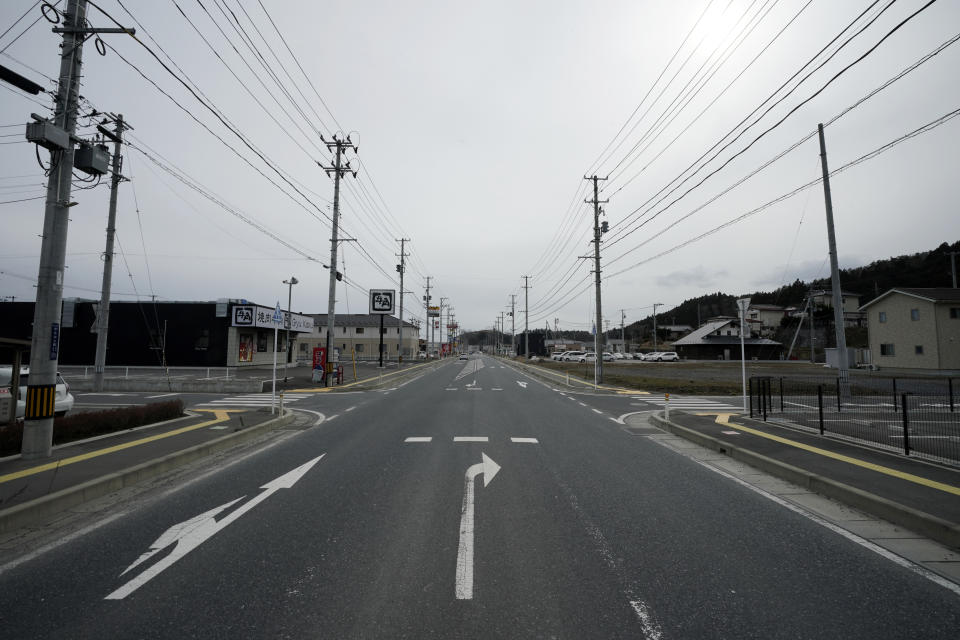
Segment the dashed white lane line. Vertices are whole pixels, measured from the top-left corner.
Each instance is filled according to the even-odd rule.
[[[578,403],[580,406],[587,407],[587,405],[586,404],[582,402],[578,402]]]
[[[349,412],[355,409],[356,407],[356,405],[350,407],[346,409],[345,408],[345,412]]]
[[[472,391],[482,391],[482,388],[472,386],[467,388],[467,390]]]
[[[504,389],[500,388],[491,388],[491,391],[501,391]]]
[[[444,390],[449,391],[455,391],[458,389],[456,388],[447,388]]]
[[[326,418],[326,422],[328,422],[338,417],[339,414],[335,414]]]
[[[537,438],[523,437],[511,437],[511,442],[516,443],[526,443],[537,444],[539,443]]]
[[[592,411],[598,414],[602,414],[602,411],[599,410],[595,408],[593,408]]]
[[[428,443],[432,441],[432,437],[407,437],[404,442],[409,443]]]
[[[453,440],[455,442],[488,442],[489,438],[484,436],[461,436],[459,437],[454,437]]]

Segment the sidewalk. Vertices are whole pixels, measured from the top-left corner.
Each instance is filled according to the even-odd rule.
[[[269,411],[225,410],[195,411],[187,417],[58,446],[49,459],[24,460],[17,456],[0,459],[0,533],[43,521],[71,507],[185,464],[214,452],[234,446],[290,421],[293,416],[289,412],[283,417],[272,415]]]
[[[741,461],[768,473],[923,535],[955,549],[960,548],[960,470],[857,445],[805,431],[755,420],[738,414],[671,411],[669,422],[658,412],[651,420],[657,426],[693,442]]]

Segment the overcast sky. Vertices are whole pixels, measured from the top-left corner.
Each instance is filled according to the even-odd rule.
[[[603,314],[613,325],[647,316],[654,302],[670,306],[716,290],[736,294],[829,274],[823,191],[819,183],[714,233],[707,233],[821,176],[816,134],[729,192],[740,180],[960,33],[960,2],[942,0],[923,10],[922,1],[773,0],[390,2],[259,0],[97,0],[97,5],[126,27],[235,128],[228,129],[139,43],[127,35],[105,34],[106,56],[99,55],[91,38],[83,50],[83,109],[121,113],[132,126],[119,199],[114,299],[203,300],[241,297],[268,306],[287,299],[283,280],[295,275],[294,311],[326,313],[333,183],[316,163],[331,161],[319,134],[348,133],[360,149],[349,156],[358,174],[344,179],[341,193],[342,237],[340,269],[352,285],[337,288],[337,312],[366,312],[369,288],[396,288],[397,238],[409,238],[406,317],[422,318],[426,275],[433,278],[435,302],[446,297],[463,329],[490,327],[516,294],[518,331],[523,326],[523,275],[530,275],[530,326],[590,330],[593,313],[592,256],[593,218],[585,175],[600,175],[608,231],[602,244]],[[928,130],[832,177],[840,266],[854,266],[960,239],[958,159],[960,117]],[[45,177],[22,130],[31,112],[47,115],[53,100],[4,86],[0,96],[0,295],[33,300],[44,200],[12,201],[44,195]],[[834,170],[960,108],[960,44],[951,43],[937,55],[825,127],[829,165]],[[109,191],[102,186],[73,192],[64,297],[98,298]],[[28,13],[0,42],[0,62],[51,89],[59,67],[58,42],[34,0],[0,2],[0,32]],[[205,198],[150,160],[144,152],[205,190],[235,213]],[[93,27],[115,26],[92,5],[87,15]],[[244,145],[237,132],[269,160],[268,166]],[[892,29],[920,11],[868,54]]]

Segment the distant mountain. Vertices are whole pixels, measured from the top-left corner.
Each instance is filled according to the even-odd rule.
[[[952,287],[950,252],[960,250],[960,240],[951,244],[945,242],[933,250],[875,261],[865,266],[840,270],[840,279],[843,290],[859,294],[861,305],[892,288],[901,287]],[[736,300],[739,296],[718,292],[686,300],[672,309],[658,313],[658,326],[674,323],[695,326],[711,317],[721,315],[738,316]],[[802,307],[811,283],[797,280],[772,291],[758,291],[746,294],[753,303]],[[652,315],[628,326],[628,334],[641,331],[641,327],[652,328]],[[813,289],[831,289],[831,283],[829,277],[812,281]],[[619,338],[619,332],[611,331],[608,335]],[[960,256],[957,256],[958,267],[960,271]]]

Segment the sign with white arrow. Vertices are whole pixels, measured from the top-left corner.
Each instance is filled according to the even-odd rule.
[[[456,600],[468,600],[473,598],[474,533],[474,482],[477,475],[484,474],[484,488],[491,482],[501,467],[484,453],[482,453],[482,461],[469,467],[465,475],[465,486],[462,510],[455,587]]]
[[[325,454],[323,454],[290,471],[261,487],[264,491],[249,501],[238,507],[218,521],[217,516],[245,498],[246,496],[233,500],[169,528],[132,564],[120,574],[122,576],[151,559],[159,553],[173,546],[169,553],[122,586],[104,598],[111,600],[121,600],[169,567],[217,533],[281,489],[289,489],[307,473]]]

